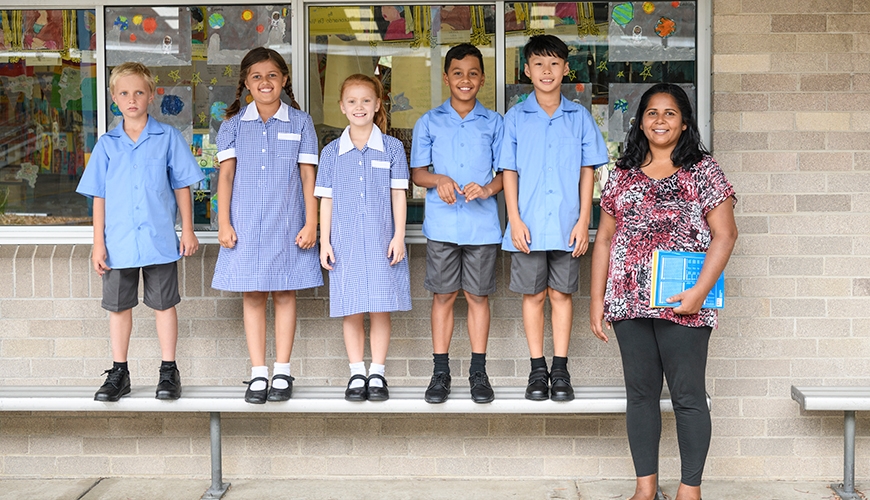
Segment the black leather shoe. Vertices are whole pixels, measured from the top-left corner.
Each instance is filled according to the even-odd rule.
[[[449,373],[443,372],[438,372],[433,374],[429,384],[425,392],[424,399],[427,403],[434,404],[442,403],[446,401],[451,391],[451,377]]]
[[[345,399],[348,401],[365,401],[367,397],[367,385],[368,379],[363,375],[357,374],[350,377],[345,394]],[[365,383],[361,387],[351,388],[350,385],[355,380],[361,380]]]
[[[569,371],[562,369],[553,369],[550,374],[551,386],[551,392],[550,399],[554,401],[570,401],[574,399],[574,391],[571,383]]]
[[[282,374],[275,374],[272,379],[272,383],[268,393],[267,400],[271,402],[275,402],[286,401],[290,399],[292,395],[294,377]],[[275,388],[274,381],[277,379],[285,380],[288,384],[288,388],[280,389]]]
[[[541,401],[549,399],[549,390],[548,385],[549,375],[546,368],[536,368],[530,372],[528,385],[525,392],[525,398],[530,400]]]
[[[256,377],[252,379],[253,380],[242,382],[248,384],[244,399],[247,403],[256,404],[264,404],[266,401],[268,390],[268,379],[264,377]],[[266,388],[259,390],[252,390],[251,387],[253,383],[258,381],[262,381],[266,384]]]
[[[486,373],[482,371],[477,371],[470,376],[469,378],[471,397],[475,403],[491,403],[494,399],[494,393]]]
[[[367,386],[367,397],[369,401],[385,401],[389,399],[389,391],[387,387],[387,383],[385,378],[378,374],[373,374],[368,377]],[[378,387],[370,385],[371,380],[376,378],[380,380],[384,386]]]
[[[156,399],[163,400],[176,400],[180,398],[182,390],[178,368],[174,367],[165,368],[161,367],[159,380],[156,391]]]
[[[105,383],[99,388],[94,397],[94,401],[117,402],[123,396],[131,392],[131,388],[129,371],[117,368],[113,368],[103,372],[107,377]]]

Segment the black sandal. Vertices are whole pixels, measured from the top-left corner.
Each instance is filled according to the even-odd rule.
[[[389,399],[389,392],[386,379],[382,376],[378,374],[373,374],[368,377],[368,381],[375,379],[379,379],[383,385],[382,387],[373,386],[367,383],[367,396],[369,401],[385,401]]]
[[[348,382],[348,385],[345,394],[345,399],[348,401],[365,401],[367,398],[367,385],[368,379],[363,375],[357,374],[351,376]],[[364,382],[363,386],[354,388],[349,387],[354,380],[363,380]]]
[[[286,401],[290,399],[292,395],[294,377],[282,374],[275,374],[272,379],[272,383],[268,393],[267,400],[271,402],[275,402]],[[281,389],[276,389],[273,382],[277,379],[285,380],[288,384],[288,387]]]
[[[247,403],[256,404],[264,404],[266,401],[268,390],[268,379],[264,377],[256,377],[249,381],[244,381],[248,386],[244,398]],[[262,390],[252,390],[251,385],[257,381],[262,381],[266,384],[266,388]]]

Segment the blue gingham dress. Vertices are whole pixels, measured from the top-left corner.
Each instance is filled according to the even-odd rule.
[[[360,151],[352,145],[347,127],[339,139],[334,140],[323,149],[316,181],[315,196],[333,199],[332,221],[330,239],[336,259],[330,274],[330,316],[337,317],[367,312],[384,312],[411,310],[409,266],[407,257],[391,267],[388,255],[389,244],[395,232],[391,200],[391,189],[408,189],[409,172],[404,147],[398,139],[385,135],[375,126],[366,146]]]
[[[319,251],[317,246],[302,251],[294,241],[305,222],[305,207],[298,163],[317,164],[317,140],[311,116],[283,103],[275,115],[264,123],[260,117],[255,103],[251,103],[238,114],[222,123],[217,137],[218,161],[235,157],[237,162],[230,206],[230,219],[238,239],[234,248],[220,248],[212,284],[215,289],[238,292],[299,290],[324,285],[319,263]]]

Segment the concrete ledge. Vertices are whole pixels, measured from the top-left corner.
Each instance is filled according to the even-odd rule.
[[[870,410],[870,387],[829,386],[811,387],[799,387],[791,386],[792,399],[799,403],[802,409],[812,411],[865,411]]]

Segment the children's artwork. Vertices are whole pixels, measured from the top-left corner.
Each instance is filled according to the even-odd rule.
[[[62,50],[64,47],[63,30],[63,11],[59,10],[26,10],[23,16],[23,39],[22,48],[26,50]]]
[[[208,111],[209,117],[208,121],[210,137],[216,138],[219,129],[222,122],[225,118],[225,111],[234,101],[237,88],[230,86],[211,86],[209,94],[209,107]]]
[[[106,58],[108,66],[115,66],[127,61],[134,59],[148,66],[189,66],[191,62],[191,17],[187,8],[181,7],[115,7],[106,9],[105,20],[106,42]]]
[[[609,88],[608,135],[610,141],[622,142],[630,129],[634,124],[634,119],[640,99],[644,92],[653,86],[656,82],[648,83],[610,83]],[[696,110],[695,87],[692,83],[677,84],[684,89],[693,105]]]
[[[170,86],[164,86],[158,85],[152,102],[148,108],[148,114],[159,121],[172,126],[179,130],[188,142],[192,141],[193,131],[193,99],[192,88],[186,85]],[[112,129],[122,122],[123,116],[119,108],[112,100],[112,95],[107,95],[108,112],[107,117],[107,130]]]
[[[609,61],[674,61],[695,59],[695,45],[696,9],[695,2],[610,2],[610,20],[608,32]]]
[[[78,43],[79,50],[96,50],[96,16],[94,10],[76,10],[76,27]]]
[[[208,64],[215,65],[239,65],[245,54],[254,47],[266,46],[279,52],[288,61],[291,53],[290,42],[290,32],[288,18],[290,14],[289,8],[278,6],[246,5],[214,5],[208,7],[206,19],[208,34],[207,42]]]
[[[443,45],[448,44],[469,43],[471,39],[471,10],[470,6],[464,5],[446,5],[439,7],[432,7],[433,19],[433,23],[432,30],[437,36],[438,43]]]
[[[77,101],[83,98],[82,87],[82,72],[77,68],[64,66],[57,85],[61,109],[67,110],[70,102]]]
[[[15,76],[0,76],[6,96],[11,104],[18,102],[19,97],[23,95],[25,99],[29,100],[33,98],[33,88],[37,81],[36,77],[25,75]]]
[[[413,30],[413,21],[411,18],[410,11],[404,7],[392,5],[384,5],[380,7],[375,7],[375,15],[376,23],[381,34],[382,40],[387,41],[404,40],[413,39],[414,35]]]
[[[561,93],[567,99],[584,107],[590,111],[592,107],[592,85],[587,83],[570,83],[561,85]],[[534,89],[533,84],[509,84],[505,86],[506,110],[526,100]]]

